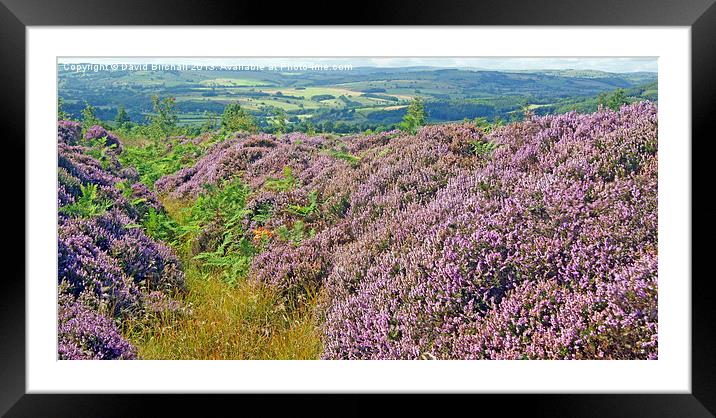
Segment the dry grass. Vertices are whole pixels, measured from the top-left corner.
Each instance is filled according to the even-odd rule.
[[[140,148],[148,145],[152,143],[152,141],[143,136],[131,137],[125,134],[121,138],[122,143],[124,147],[136,147]]]
[[[137,348],[142,359],[317,359],[322,349],[319,331],[316,326],[315,311],[316,297],[306,300],[299,306],[287,307],[282,299],[273,291],[264,285],[247,280],[240,281],[238,285],[232,286],[220,279],[218,274],[207,276],[196,262],[183,256],[188,292],[180,299],[187,309],[185,313],[163,316],[127,324],[122,332]],[[163,202],[170,216],[180,221],[183,214],[181,209],[189,203],[163,198]],[[188,248],[178,249],[179,253],[187,254]]]
[[[140,357],[144,359],[317,359],[321,351],[321,343],[313,312],[314,301],[309,301],[302,307],[288,310],[271,290],[262,285],[244,281],[234,288],[216,277],[205,277],[192,266],[187,270],[187,284],[189,291],[184,300],[190,310],[186,314],[171,317],[155,318],[148,322],[131,324],[125,328],[125,336],[138,348]]]

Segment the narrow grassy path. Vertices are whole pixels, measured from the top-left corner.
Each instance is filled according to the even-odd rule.
[[[190,311],[180,315],[157,318],[148,323],[137,326],[127,332],[127,337],[138,349],[140,357],[144,359],[317,359],[321,350],[320,338],[309,306],[294,312],[288,312],[268,288],[245,281],[233,287],[214,277],[206,277],[190,268],[187,272],[187,285],[190,291],[184,300]]]
[[[177,314],[168,314],[127,325],[124,330],[125,337],[136,346],[140,357],[144,359],[317,359],[321,351],[321,342],[314,315],[315,300],[306,301],[299,307],[288,307],[278,295],[264,285],[241,279],[237,285],[230,285],[220,278],[219,274],[206,274],[200,262],[186,257],[186,250],[176,249],[182,254],[188,292],[181,300],[187,311]]]

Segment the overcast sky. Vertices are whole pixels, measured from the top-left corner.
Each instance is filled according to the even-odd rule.
[[[449,58],[440,57],[436,58],[430,57],[406,58],[402,57],[382,58],[353,57],[343,58],[190,58],[122,57],[100,58],[94,57],[74,58],[58,58],[59,64],[82,63],[105,64],[183,64],[224,65],[320,65],[349,64],[355,67],[369,66],[374,67],[390,67],[429,66],[447,68],[461,68],[495,70],[543,70],[558,69],[599,70],[613,72],[657,71],[657,57],[577,57],[523,58],[513,57],[469,58],[465,57]]]

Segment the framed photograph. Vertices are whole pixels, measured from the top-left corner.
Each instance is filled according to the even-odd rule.
[[[714,98],[716,8],[711,1],[601,4],[506,2],[497,5],[446,3],[389,11],[370,21],[368,8],[333,26],[314,26],[315,17],[306,17],[307,26],[282,26],[311,10],[280,9],[272,20],[249,4],[206,8],[160,1],[145,5],[59,1],[48,5],[3,0],[0,16],[2,39],[3,114],[12,154],[25,183],[9,180],[13,209],[24,195],[24,245],[13,245],[26,261],[3,291],[0,411],[10,416],[133,416],[159,406],[161,413],[214,414],[237,402],[262,402],[290,412],[305,401],[332,402],[364,416],[380,402],[387,411],[443,411],[466,401],[500,402],[508,412],[568,416],[712,416],[716,409],[716,374],[709,281],[692,270],[692,199],[693,137],[705,137]],[[265,397],[282,393],[285,403]]]

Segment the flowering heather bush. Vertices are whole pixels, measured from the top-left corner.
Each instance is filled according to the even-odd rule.
[[[155,213],[163,209],[156,197],[146,186],[136,183],[126,176],[127,171],[117,163],[106,166],[89,154],[90,149],[82,146],[70,146],[60,143],[58,150],[58,201],[59,205],[58,234],[58,283],[63,283],[61,290],[60,329],[60,358],[134,358],[134,352],[114,329],[113,320],[120,320],[155,311],[162,306],[173,309],[175,305],[168,296],[184,289],[184,276],[178,258],[167,246],[148,237],[139,225],[150,210]],[[93,136],[99,129],[89,129]],[[74,298],[80,298],[83,302],[74,302]],[[64,131],[61,125],[58,136]]]
[[[99,161],[86,153],[87,148],[80,146],[68,146],[61,143],[58,147],[58,166],[70,175],[74,177],[82,184],[92,183],[102,186],[112,186],[121,180],[116,171],[111,167],[103,168]]]
[[[71,145],[78,145],[81,135],[82,127],[80,122],[62,120],[58,122],[58,144]]]
[[[376,222],[355,242],[334,251],[333,268],[324,282],[329,298],[324,325],[325,358],[417,358],[426,353],[438,358],[512,359],[529,358],[656,358],[657,313],[656,224],[656,150],[657,126],[656,107],[648,103],[624,107],[620,113],[606,111],[590,115],[571,114],[532,119],[497,130],[487,138],[499,145],[485,165],[454,177],[425,206],[393,211],[387,216],[368,216]]]
[[[88,148],[80,146],[68,146],[60,144],[58,148],[58,200],[60,207],[73,203],[82,195],[82,185],[96,185],[98,189],[97,201],[110,202],[112,207],[119,209],[136,221],[140,220],[150,208],[158,210],[161,206],[154,194],[141,184],[134,183],[130,184],[133,178],[125,176],[134,174],[120,166],[115,157],[115,164],[104,166],[96,159],[86,153]],[[63,219],[67,215],[60,211],[60,218]]]
[[[151,209],[157,212],[163,211],[163,207],[154,193],[145,185],[141,183],[132,183],[130,191],[128,193],[133,202],[135,207],[138,210],[140,218]]]
[[[132,222],[128,216],[115,208],[102,215],[89,218],[66,219],[59,225],[58,254],[58,273],[60,281],[66,280],[69,284],[68,291],[76,295],[85,292],[91,292],[99,299],[108,303],[114,307],[114,315],[133,315],[141,309],[142,290],[161,290],[167,292],[182,290],[184,285],[184,277],[179,261],[168,247],[147,237],[141,229],[128,227]]]
[[[58,323],[58,359],[63,360],[91,360],[132,359],[136,358],[136,349],[127,341],[119,333],[113,321],[82,303],[81,299],[65,293],[59,293]]]
[[[221,142],[213,146],[201,160],[191,167],[185,168],[172,175],[166,176],[158,180],[155,184],[156,190],[161,193],[171,192],[172,197],[196,197],[203,191],[207,185],[218,185],[221,181],[230,179],[246,169],[248,165],[260,158],[270,149],[264,142],[271,143],[270,137],[266,136],[266,141],[245,141],[243,135],[238,138]],[[249,145],[244,147],[244,141]]]
[[[203,192],[209,185],[217,185],[238,175],[245,174],[245,182],[253,188],[259,187],[268,177],[280,174],[283,168],[287,166],[298,172],[312,164],[312,158],[316,156],[324,141],[322,137],[310,137],[300,133],[292,133],[279,138],[266,134],[247,135],[241,133],[235,138],[215,144],[196,165],[181,170],[174,174],[166,176],[158,180],[155,185],[158,192],[167,193],[176,198],[195,197]]]
[[[71,221],[60,226],[58,244],[58,282],[66,281],[69,285],[66,291],[77,296],[83,292],[92,294],[100,300],[112,305],[113,315],[118,316],[130,315],[139,311],[141,294],[137,285],[122,269],[118,261],[113,258],[97,244],[97,240],[107,246],[108,242],[107,237],[95,237],[90,235],[91,232],[105,233],[90,221]]]
[[[267,135],[245,136],[218,144],[195,166],[158,180],[156,189],[177,197],[197,196],[208,186],[239,175],[255,192],[247,199],[246,239],[261,237],[265,245],[252,262],[250,278],[268,283],[290,296],[321,287],[324,359],[413,359],[421,357],[491,359],[653,359],[657,357],[657,106],[646,102],[586,115],[571,113],[559,116],[533,117],[485,133],[472,123],[422,127],[416,135],[394,132],[334,139],[296,134],[274,138]],[[298,220],[317,233],[290,242],[280,241],[278,231],[288,231]],[[278,178],[287,166],[296,180],[283,189],[267,188],[269,180]],[[305,217],[311,196],[316,197],[317,212]]]
[[[105,146],[113,149],[117,153],[122,153],[122,146],[121,142],[117,136],[111,133],[101,126],[99,125],[94,125],[87,130],[84,137],[87,140],[106,138],[105,141]]]

